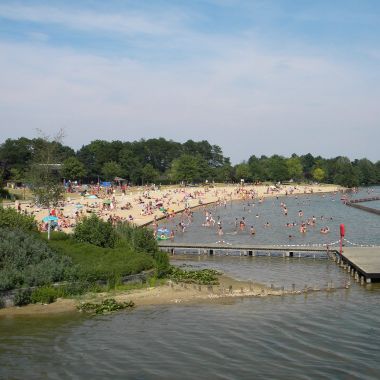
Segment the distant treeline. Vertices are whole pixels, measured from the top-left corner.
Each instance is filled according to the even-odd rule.
[[[380,183],[380,161],[374,163],[365,158],[352,161],[346,157],[340,156],[328,159],[308,154],[299,156],[294,153],[290,158],[277,155],[257,157],[253,155],[243,162],[233,166],[229,158],[224,156],[221,148],[204,140],[197,142],[191,140],[181,143],[161,138],[128,142],[95,140],[76,151],[58,142],[50,142],[54,147],[53,163],[61,165],[57,171],[62,178],[90,183],[95,183],[99,180],[112,180],[116,177],[124,178],[133,184],[158,183],[177,183],[181,181],[188,183],[213,182],[240,182],[241,178],[247,182],[282,181],[314,181],[332,183],[350,187]],[[0,182],[11,180],[18,182],[27,182],[28,174],[33,162],[41,149],[46,149],[46,141],[41,138],[30,139],[22,137],[18,139],[8,139],[0,145]]]

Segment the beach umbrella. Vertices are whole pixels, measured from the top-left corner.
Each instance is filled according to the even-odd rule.
[[[87,195],[86,198],[89,199],[97,199],[99,198],[95,195]]]
[[[75,207],[78,208],[83,208],[83,205],[81,204],[76,204]]]
[[[56,221],[60,218],[57,217],[52,215],[51,215],[44,217],[42,220],[43,222]]]
[[[169,234],[170,232],[170,230],[165,228],[159,228],[157,231],[158,233],[163,234]]]
[[[104,204],[110,205],[111,204],[111,200],[107,199],[108,200],[104,200],[103,203]]]

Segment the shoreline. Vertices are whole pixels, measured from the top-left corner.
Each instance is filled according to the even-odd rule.
[[[90,293],[76,299],[70,298],[65,299],[61,298],[50,304],[31,304],[20,307],[15,306],[7,308],[0,309],[0,318],[12,316],[33,316],[57,314],[77,312],[76,306],[83,302],[99,302],[107,298],[114,298],[117,302],[133,301],[136,307],[145,306],[165,305],[199,303],[218,301],[223,302],[244,297],[261,297],[285,295],[292,293],[276,289],[272,289],[264,285],[247,281],[242,281],[223,275],[218,276],[219,285],[202,285],[182,283],[175,283],[168,279],[165,284],[153,287],[149,287],[127,291],[112,291],[104,293]]]
[[[274,296],[279,297],[319,292],[332,292],[343,289],[348,289],[350,285],[346,284],[343,286],[328,288],[305,288],[301,290],[293,290],[273,288],[257,283],[250,281],[241,281],[222,274],[218,277],[219,281],[219,285],[201,285],[185,283],[175,283],[168,279],[165,284],[153,287],[148,287],[126,291],[114,291],[99,293],[89,293],[82,296],[77,299],[70,298],[66,299],[60,298],[50,304],[31,304],[20,307],[15,306],[7,308],[0,309],[0,319],[5,318],[21,316],[31,316],[29,317],[60,315],[67,313],[75,314],[80,313],[77,309],[78,305],[85,302],[92,302],[99,303],[108,298],[113,298],[118,302],[126,302],[133,301],[136,307],[170,305],[207,304],[215,302],[225,304],[235,302],[243,298],[261,297],[269,297]]]

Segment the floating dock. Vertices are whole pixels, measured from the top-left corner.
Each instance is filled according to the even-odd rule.
[[[380,281],[380,246],[366,247],[344,247],[342,255],[340,255],[338,247],[331,247],[320,244],[303,246],[299,245],[256,245],[230,244],[223,241],[216,243],[207,244],[201,243],[196,244],[162,241],[158,243],[161,250],[165,251],[172,254],[178,253],[191,254],[197,254],[243,256],[269,256],[303,258],[332,258],[352,275],[357,281],[369,283]]]

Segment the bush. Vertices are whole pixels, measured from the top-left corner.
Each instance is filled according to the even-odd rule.
[[[14,302],[15,306],[21,306],[29,304],[31,301],[31,290],[29,289],[19,289],[16,293],[14,297]]]
[[[73,237],[76,241],[88,243],[93,244],[97,246],[107,248],[105,247],[114,248],[116,241],[116,234],[111,224],[103,221],[95,215],[90,216],[92,217],[86,218],[77,225],[74,231]]]
[[[118,236],[118,246],[123,247],[130,247],[133,251],[144,252],[151,254],[155,262],[156,273],[158,278],[165,276],[169,270],[170,267],[168,255],[165,253],[160,251],[156,239],[154,238],[153,231],[147,228],[134,226],[127,223],[119,223],[116,228],[116,232]]]
[[[22,214],[12,208],[6,208],[0,207],[0,228],[19,229],[25,231],[37,231],[37,224],[33,216]]]
[[[0,290],[8,290],[24,286],[40,286],[63,280],[69,280],[75,277],[76,268],[73,264],[71,259],[65,256],[56,253],[43,241],[36,235],[17,230],[0,229]]]
[[[11,195],[7,189],[3,188],[2,189],[1,183],[0,181],[0,203],[2,199],[10,199],[11,197]]]
[[[59,287],[59,297],[65,297],[81,295],[90,292],[98,292],[102,290],[102,288],[98,285],[94,283],[84,282],[73,282]]]
[[[156,251],[153,255],[156,265],[156,273],[158,278],[162,278],[163,277],[170,271],[170,267],[169,258],[166,252]]]
[[[31,302],[34,303],[38,303],[49,304],[55,301],[57,298],[61,296],[62,291],[58,288],[53,287],[49,286],[45,286],[34,290],[31,294]]]
[[[3,308],[5,308],[5,301],[1,296],[0,298],[0,309]]]
[[[157,242],[153,235],[153,231],[147,228],[134,226],[127,223],[119,223],[116,228],[116,232],[118,236],[118,246],[124,246],[126,245],[136,251],[149,253],[153,254],[159,250]]]

